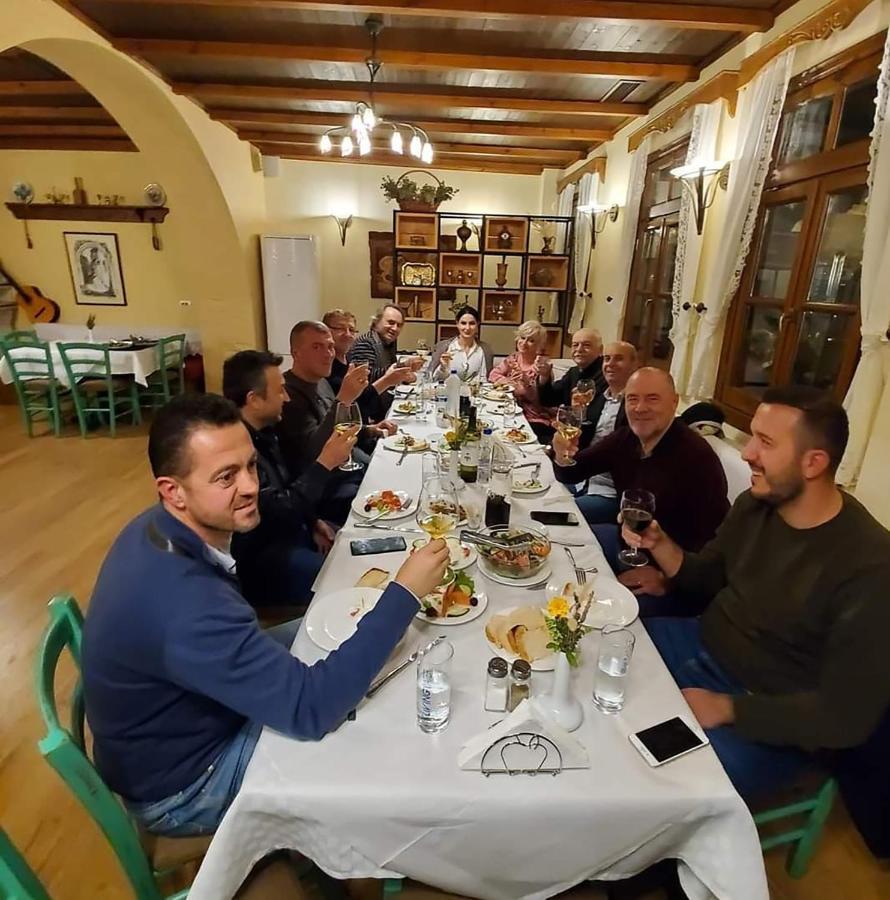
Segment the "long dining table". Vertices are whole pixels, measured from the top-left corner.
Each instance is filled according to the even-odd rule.
[[[454,644],[451,722],[438,735],[421,732],[416,721],[416,681],[412,665],[357,708],[355,718],[317,742],[295,740],[265,728],[247,768],[242,786],[215,835],[191,889],[190,900],[231,898],[256,861],[280,847],[298,850],[335,878],[408,877],[463,896],[496,900],[536,900],[553,896],[587,879],[614,880],[628,877],[664,858],[677,858],[683,888],[692,900],[766,900],[768,893],[758,835],[750,814],[709,745],[659,767],[650,767],[628,741],[629,734],[690,710],[639,620],[629,626],[636,638],[623,711],[605,716],[591,702],[600,632],[589,633],[582,642],[582,664],[573,677],[573,690],[584,706],[584,722],[573,735],[587,750],[590,768],[567,769],[554,776],[491,776],[458,767],[461,746],[503,717],[482,708],[487,660],[493,655],[483,632],[489,616],[509,606],[545,603],[545,588],[522,589],[493,582],[474,567],[469,571],[489,602],[483,616],[448,628],[417,617],[392,656],[395,662],[441,633]],[[310,611],[340,589],[352,586],[373,565],[394,574],[406,553],[352,557],[349,542],[358,537],[385,536],[387,532],[357,528],[354,512],[340,533],[318,577]],[[377,444],[358,494],[400,488],[417,498],[422,480],[421,454],[409,454],[399,466],[399,454]],[[512,500],[511,523],[529,523],[531,509],[576,510],[571,494],[553,479],[551,464],[537,444],[516,451],[518,462],[541,460],[546,494]],[[613,577],[599,546],[583,519],[579,525],[548,528],[552,540],[584,545],[573,549],[578,563]],[[328,654],[311,641],[304,621],[291,652],[310,666]],[[423,416],[400,419],[400,426],[416,437],[432,438],[442,431]],[[551,560],[554,580],[572,580],[572,569],[556,545]],[[532,694],[548,690],[552,672],[533,673]],[[391,524],[411,528],[412,517]],[[493,411],[480,402],[483,417]]]

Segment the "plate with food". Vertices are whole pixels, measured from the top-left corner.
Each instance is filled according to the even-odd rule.
[[[549,490],[550,484],[543,483],[539,478],[527,477],[520,475],[520,477],[514,480],[512,484],[512,493],[520,495],[535,495],[543,493]]]
[[[362,618],[373,609],[383,593],[382,589],[369,587],[354,587],[344,589],[319,597],[311,606],[305,617],[304,624],[308,635],[313,642],[322,649],[330,651],[336,650],[340,645],[354,634]]]
[[[467,572],[448,569],[444,580],[439,586],[420,600],[421,608],[416,615],[424,621],[433,622],[438,626],[462,624],[476,619],[482,614],[487,606],[487,597],[484,593],[476,591],[474,580]]]
[[[535,443],[537,439],[531,431],[523,426],[502,429],[496,432],[496,437],[509,443],[516,444],[528,444]]]
[[[429,441],[425,438],[415,436],[400,432],[389,436],[383,440],[383,445],[386,449],[401,453],[407,449],[407,453],[414,453],[423,452],[430,447]]]
[[[550,638],[543,612],[540,608],[533,606],[508,607],[490,617],[485,627],[485,637],[491,651],[509,662],[519,659],[529,662],[533,671],[552,671],[556,664],[556,654],[547,647]]]
[[[551,551],[550,539],[541,531],[530,526],[517,527],[505,526],[495,526],[484,529],[483,533],[501,543],[513,545],[508,548],[501,548],[479,545],[477,549],[480,557],[480,568],[486,576],[499,583],[521,586],[531,586],[546,580],[551,570],[549,559]]]
[[[485,399],[494,400],[503,400],[508,394],[513,394],[515,389],[513,385],[505,382],[501,382],[496,384],[491,384],[484,387],[482,391],[482,395]]]
[[[397,519],[403,518],[413,513],[412,498],[404,491],[382,490],[355,497],[352,503],[352,509],[359,516],[364,518]]]
[[[448,547],[450,556],[449,565],[452,569],[457,570],[465,569],[472,565],[477,560],[478,556],[477,551],[473,547],[461,544],[457,538],[451,537],[446,537],[445,539]],[[410,552],[413,553],[430,542],[425,538],[418,538],[412,542],[412,548]]]
[[[394,412],[405,415],[412,415],[418,412],[421,408],[420,403],[412,399],[407,399],[394,402],[391,408]]]

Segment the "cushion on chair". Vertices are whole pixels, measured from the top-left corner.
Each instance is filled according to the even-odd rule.
[[[205,855],[212,839],[212,835],[188,837],[168,837],[152,834],[140,828],[140,841],[152,865],[156,871],[176,868],[184,864],[195,860],[199,860]]]

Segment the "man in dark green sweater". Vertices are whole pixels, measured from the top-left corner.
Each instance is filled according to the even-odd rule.
[[[658,618],[647,620],[646,627],[739,792],[749,797],[787,781],[809,763],[812,752],[856,747],[868,739],[890,706],[890,668],[886,648],[890,625],[890,534],[852,497],[839,489],[833,478],[847,443],[848,425],[843,407],[811,388],[768,389],[751,423],[752,436],[742,455],[752,470],[752,488],[739,497],[713,540],[698,554],[684,553],[654,522],[641,536],[623,529],[625,541],[650,550],[678,594],[697,595],[711,601],[700,619]]]

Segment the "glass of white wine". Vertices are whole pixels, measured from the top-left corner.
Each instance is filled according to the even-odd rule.
[[[558,408],[556,420],[556,428],[564,440],[571,442],[577,439],[581,432],[581,417],[577,408],[566,405],[562,405]],[[563,466],[577,465],[575,459],[564,454],[559,464]]]
[[[338,402],[335,412],[335,430],[341,433],[347,433],[361,428],[363,423],[360,409],[357,403],[346,404]],[[363,467],[357,462],[351,457],[338,468],[342,471],[355,472]]]
[[[431,540],[443,538],[458,525],[459,517],[459,506],[456,493],[450,481],[443,477],[434,477],[426,481],[422,488],[416,512],[416,520],[420,528],[430,535]]]

